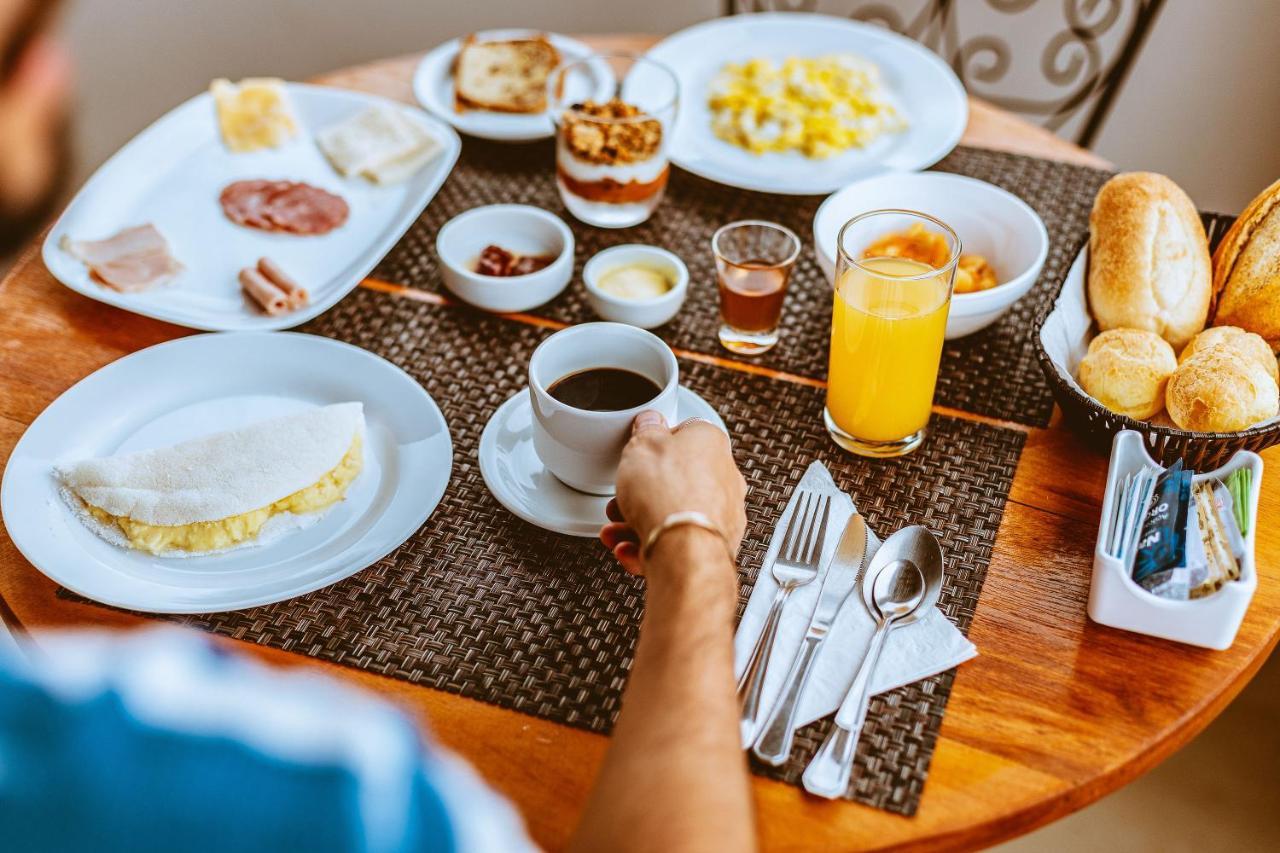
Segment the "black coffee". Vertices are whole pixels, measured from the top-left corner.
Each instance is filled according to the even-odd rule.
[[[571,407],[592,411],[619,411],[638,407],[656,398],[662,389],[646,376],[626,369],[610,368],[592,368],[570,374],[554,382],[548,389],[548,393],[555,399]]]

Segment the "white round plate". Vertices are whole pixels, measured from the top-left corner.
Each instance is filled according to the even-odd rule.
[[[362,349],[326,338],[292,333],[225,333],[192,336],[154,346],[108,364],[66,391],[31,424],[11,454],[0,489],[0,508],[6,529],[21,553],[48,577],[76,593],[109,605],[148,612],[199,613],[232,610],[285,600],[347,578],[391,552],[421,526],[442,498],[452,469],[452,442],[440,409],[415,380],[394,365]],[[362,401],[366,417],[365,466],[344,500],[307,527],[262,545],[204,557],[161,558],[111,545],[89,530],[61,499],[52,470],[54,464],[162,446],[311,407],[347,401]]]
[[[573,536],[594,538],[607,520],[604,509],[610,497],[593,496],[571,489],[546,470],[534,450],[532,432],[532,409],[528,388],[517,393],[500,406],[486,425],[481,436],[478,455],[482,475],[489,490],[500,503],[519,518],[544,529]],[[681,421],[697,418],[707,421],[727,432],[723,421],[712,406],[688,388],[680,386],[678,400],[678,413]]]
[[[827,194],[855,180],[884,171],[913,171],[933,164],[955,148],[967,124],[968,104],[963,85],[945,62],[922,45],[880,27],[843,18],[807,13],[738,14],[701,23],[674,34],[651,49],[647,55],[670,66],[680,82],[680,105],[670,157],[679,167],[719,183],[756,191],[796,195]],[[713,134],[707,100],[709,85],[725,63],[765,57],[780,60],[790,56],[817,56],[835,53],[853,53],[878,64],[892,96],[909,123],[906,132],[883,135],[867,147],[823,159],[810,159],[797,152],[754,154],[721,140]]]
[[[459,112],[454,109],[453,67],[462,39],[453,39],[431,50],[418,65],[413,78],[413,89],[418,102],[431,113],[450,124],[460,132],[471,136],[498,141],[518,142],[549,138],[554,134],[553,123],[547,113],[519,114],[477,110]],[[562,64],[590,56],[595,52],[586,44],[559,34],[527,29],[501,29],[475,33],[478,41],[510,40],[544,35],[561,54]],[[598,70],[597,96],[606,99],[612,94],[613,80],[607,65],[601,63]]]

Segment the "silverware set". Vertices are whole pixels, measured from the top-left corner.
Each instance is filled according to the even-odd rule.
[[[858,598],[877,625],[858,670],[835,718],[835,725],[803,775],[804,788],[814,794],[829,798],[843,795],[848,785],[857,744],[869,705],[873,675],[889,633],[920,618],[936,603],[942,583],[942,554],[937,541],[924,526],[902,528],[883,543],[868,567],[866,559],[869,538],[865,520],[855,511],[846,524],[832,558],[823,571],[822,560],[830,516],[830,496],[802,488],[783,530],[783,538],[770,572],[779,587],[737,688],[742,707],[740,723],[743,742],[761,760],[775,766],[785,763],[791,753],[796,716],[814,664],[836,618],[849,599]],[[793,591],[812,582],[822,575],[822,585],[807,630],[778,695],[763,723],[759,723],[762,690],[784,608]]]

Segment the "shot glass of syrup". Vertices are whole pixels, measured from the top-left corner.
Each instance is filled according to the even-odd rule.
[[[799,239],[790,229],[778,224],[761,220],[745,220],[727,224],[716,231],[711,242],[717,273],[721,323],[718,334],[721,344],[730,351],[744,355],[760,354],[773,347],[779,340],[778,329],[788,281],[801,247]]]

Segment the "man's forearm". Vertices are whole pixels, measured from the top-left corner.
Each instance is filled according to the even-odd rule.
[[[732,634],[736,602],[735,577],[721,542],[705,531],[685,527],[666,534],[652,555],[645,615],[630,677],[612,742],[574,844],[579,850],[749,850],[754,848],[754,830],[745,757],[738,742],[737,705],[734,686]]]

